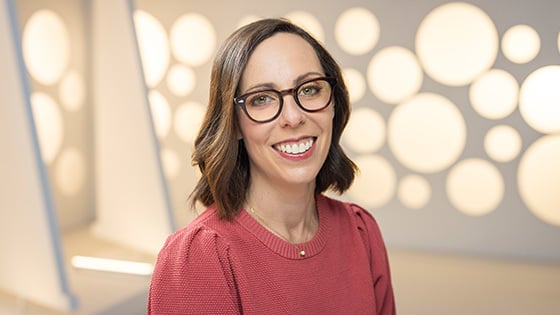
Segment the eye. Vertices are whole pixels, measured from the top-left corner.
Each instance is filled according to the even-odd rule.
[[[308,84],[301,87],[298,94],[301,96],[307,96],[305,97],[313,96],[320,93],[323,87],[315,82]]]
[[[258,107],[277,102],[276,97],[274,94],[265,92],[257,92],[257,93],[249,95],[247,99],[247,105],[252,106]]]

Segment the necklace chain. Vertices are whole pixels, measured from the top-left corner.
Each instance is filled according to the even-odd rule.
[[[285,241],[295,246],[298,251],[300,256],[303,257],[307,254],[306,253],[304,249],[300,248],[297,244],[293,244],[289,239],[274,229],[268,224],[266,222],[255,210],[252,206],[248,206],[249,210],[253,216],[255,218],[263,225],[274,234],[281,238]],[[310,231],[308,229],[308,232],[304,241],[308,240],[310,235]]]

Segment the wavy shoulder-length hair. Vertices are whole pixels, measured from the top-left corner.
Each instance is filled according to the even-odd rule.
[[[239,213],[246,199],[250,183],[250,173],[249,158],[243,141],[238,139],[239,129],[238,112],[235,108],[233,100],[237,95],[240,80],[251,54],[260,43],[278,33],[284,32],[298,35],[308,42],[313,48],[322,66],[325,75],[336,79],[334,90],[335,115],[334,116],[331,145],[325,162],[317,175],[315,192],[319,194],[329,189],[341,193],[348,189],[353,181],[357,167],[345,153],[339,143],[341,135],[348,121],[350,114],[350,105],[347,91],[340,68],[328,51],[306,31],[284,19],[263,19],[245,26],[232,33],[220,47],[214,60],[211,76],[208,107],[195,143],[192,159],[194,165],[199,167],[201,176],[190,197],[192,208],[200,201],[205,207],[215,203],[221,220],[231,220]]]

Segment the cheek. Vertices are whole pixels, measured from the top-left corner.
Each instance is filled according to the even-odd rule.
[[[240,139],[242,138],[244,140],[246,148],[251,148],[252,146],[264,143],[266,139],[267,130],[265,125],[257,124],[247,119],[242,118],[240,121],[240,132],[239,130]]]

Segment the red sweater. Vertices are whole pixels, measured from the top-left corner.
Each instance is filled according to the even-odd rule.
[[[243,210],[232,222],[219,220],[215,207],[211,206],[188,225],[170,236],[159,254],[151,283],[148,305],[148,314],[320,314],[376,314],[385,315],[396,314],[387,255],[380,231],[374,219],[367,211],[356,205],[342,202],[321,195],[316,197],[320,225],[317,233],[313,239],[299,246],[288,243],[268,231]],[[299,255],[303,248],[305,256]]]

